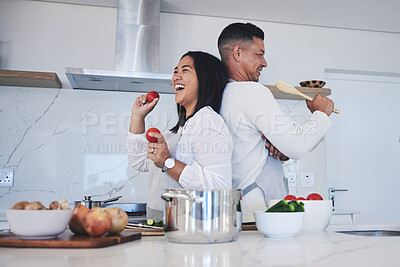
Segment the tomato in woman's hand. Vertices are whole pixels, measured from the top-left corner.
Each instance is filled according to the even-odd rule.
[[[316,193],[312,193],[307,196],[307,200],[323,200],[322,196]]]
[[[296,200],[296,197],[293,195],[288,195],[283,199],[288,200]]]
[[[297,200],[306,200],[306,198],[302,197],[297,197]]]
[[[154,91],[150,91],[147,95],[146,98],[147,102],[151,103],[154,99],[159,98],[159,96],[158,92]]]
[[[156,128],[149,128],[146,133],[146,138],[149,142],[153,143],[157,142],[157,138],[150,136],[149,133],[155,132],[160,133],[160,131]]]

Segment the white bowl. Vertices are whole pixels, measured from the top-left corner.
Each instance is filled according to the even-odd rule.
[[[303,224],[304,212],[275,212],[255,211],[254,213],[257,229],[267,237],[291,237],[295,235],[301,231]]]
[[[332,200],[301,200],[304,204],[305,214],[303,226],[303,231],[321,231],[326,229],[329,224],[332,214]]]
[[[42,239],[53,238],[65,231],[68,224],[72,215],[73,210],[7,210],[6,215],[8,222],[12,232],[22,238]]]
[[[329,224],[332,214],[332,200],[298,200],[299,202],[303,202],[305,211],[304,221],[302,231],[321,231],[326,229]],[[269,208],[275,204],[281,200],[269,200]]]

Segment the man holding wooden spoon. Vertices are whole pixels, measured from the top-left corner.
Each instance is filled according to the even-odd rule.
[[[280,108],[269,89],[258,82],[263,68],[268,66],[265,60],[264,34],[261,29],[251,23],[235,23],[229,25],[223,30],[218,39],[218,47],[221,59],[229,71],[230,82],[225,89],[220,113],[227,124],[233,139],[232,176],[234,189],[242,189],[243,199],[242,204],[243,222],[254,222],[253,210],[266,210],[270,199],[282,199],[287,195],[288,191],[286,180],[280,159],[294,158],[299,159],[317,145],[332,126],[329,116],[335,106],[331,100],[322,96],[315,96],[313,101],[308,101],[307,105],[312,114],[304,124],[300,125],[288,118]],[[268,140],[267,145],[263,136]]]

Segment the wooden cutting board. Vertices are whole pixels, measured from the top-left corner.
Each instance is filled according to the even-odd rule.
[[[242,225],[242,231],[253,230],[257,230],[257,229],[256,225]]]
[[[125,231],[133,232],[137,232],[141,233],[142,236],[162,236],[164,235],[164,231],[161,229],[142,228],[137,227],[139,228],[125,228],[124,232]]]
[[[67,230],[56,238],[52,239],[23,239],[16,235],[12,234],[4,234],[0,235],[0,247],[14,247],[47,248],[98,248],[111,246],[139,239],[141,238],[141,232],[133,232],[123,231],[118,234],[102,236],[98,237],[82,236],[74,235],[71,231]]]
[[[163,230],[161,229],[153,229],[141,228],[137,227],[139,228],[127,228],[123,231],[139,232],[143,235],[141,236],[163,236],[164,234]],[[256,225],[242,225],[242,231],[246,231],[257,230],[257,229]]]

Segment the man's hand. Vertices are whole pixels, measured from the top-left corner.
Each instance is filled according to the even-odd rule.
[[[315,95],[315,96],[312,101],[306,101],[307,105],[307,106],[311,112],[312,113],[317,110],[323,112],[328,116],[332,113],[334,106],[334,105],[333,101],[328,98],[324,96],[319,95]]]
[[[265,137],[262,132],[261,135],[266,141],[265,146],[269,151],[269,155],[275,158],[279,158],[280,160],[285,161],[286,161],[290,159],[285,155],[280,152],[277,148],[273,146],[271,142],[267,139]]]

